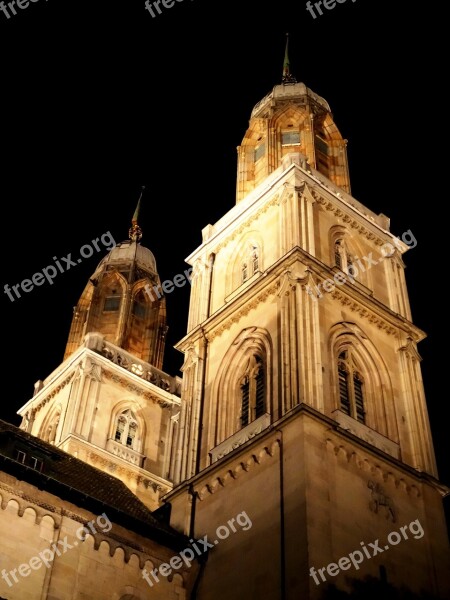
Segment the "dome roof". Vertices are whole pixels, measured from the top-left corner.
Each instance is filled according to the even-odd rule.
[[[256,116],[273,101],[291,99],[298,99],[304,97],[308,97],[313,99],[324,108],[327,112],[331,112],[331,108],[326,100],[315,93],[303,83],[299,82],[299,83],[284,85],[276,85],[271,92],[255,105],[251,114],[252,118]]]
[[[107,264],[116,265],[122,265],[125,263],[131,263],[136,262],[137,266],[145,270],[153,273],[157,273],[155,257],[152,252],[147,248],[132,240],[127,240],[116,245],[102,260],[98,265],[96,271],[107,266]]]

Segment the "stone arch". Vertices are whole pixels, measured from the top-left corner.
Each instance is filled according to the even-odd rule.
[[[112,407],[109,433],[109,439],[116,441],[116,434],[117,424],[120,416],[129,411],[131,412],[133,417],[137,424],[136,441],[132,448],[135,451],[143,454],[145,450],[145,441],[147,438],[147,428],[146,421],[143,414],[143,408],[137,403],[135,399],[124,399]]]
[[[158,282],[156,289],[150,285],[150,279],[141,279],[132,286],[127,323],[127,329],[124,336],[124,348],[132,354],[152,363],[158,368],[162,368],[163,351],[165,342],[166,327],[166,301]]]
[[[258,273],[263,272],[264,254],[264,248],[262,236],[258,231],[252,230],[243,235],[237,245],[229,260],[229,264],[226,275],[226,295],[228,295],[241,286],[246,281]],[[258,263],[256,269],[253,261],[253,257],[256,252]],[[247,276],[244,280],[243,273],[243,266],[247,265]]]
[[[328,405],[325,410],[330,414],[339,408],[339,387],[337,367],[337,359],[340,352],[346,348],[351,348],[357,357],[365,378],[367,414],[366,425],[382,434],[393,441],[398,443],[399,437],[395,415],[395,408],[393,387],[387,366],[381,354],[366,333],[362,331],[357,324],[349,322],[341,322],[333,326],[330,331],[328,345],[330,372],[330,382],[331,392],[328,396]]]
[[[344,177],[346,172],[346,153],[342,151],[344,142],[341,135],[330,114],[327,113],[314,119],[314,141],[316,169],[321,173],[339,185],[338,179]]]
[[[367,265],[367,261],[363,261],[364,249],[360,242],[355,235],[352,235],[348,228],[343,225],[336,225],[330,228],[328,237],[329,241],[329,261],[332,266],[336,266],[341,270],[345,272],[348,267],[351,266],[350,273],[357,274],[354,279],[370,289],[373,289],[373,275]],[[338,251],[341,258],[340,265],[337,260],[336,255]],[[346,278],[351,281],[354,278]]]
[[[215,445],[219,444],[239,430],[240,426],[241,397],[239,388],[241,380],[251,356],[258,356],[261,360],[263,365],[265,378],[265,412],[273,414],[272,399],[272,370],[273,354],[270,336],[266,330],[256,327],[250,327],[243,330],[237,337],[226,352],[213,385],[213,397],[217,399],[217,408],[215,428]]]
[[[54,444],[56,440],[58,427],[60,420],[62,410],[62,406],[58,402],[58,404],[49,409],[47,414],[42,423],[38,436],[44,441],[49,443]]]

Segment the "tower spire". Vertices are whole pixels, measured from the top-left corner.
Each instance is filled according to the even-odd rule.
[[[283,69],[282,84],[291,83],[297,83],[296,78],[292,75],[290,71],[289,50],[289,33],[286,33],[286,43],[284,61],[283,65]]]
[[[144,190],[145,190],[145,186],[142,186],[140,196],[134,213],[132,219],[132,225],[129,231],[129,237],[132,241],[139,242],[142,237],[142,230],[138,224],[138,220],[139,216],[141,202]]]

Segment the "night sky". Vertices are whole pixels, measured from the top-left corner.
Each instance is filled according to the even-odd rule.
[[[404,256],[414,322],[429,335],[419,346],[432,428],[441,479],[450,485],[448,427],[440,412],[441,403],[449,401],[444,378],[449,369],[439,360],[446,336],[445,307],[447,295],[434,272],[439,252],[445,265],[446,219],[434,210],[433,198],[444,204],[447,199],[430,191],[431,181],[441,184],[439,154],[433,145],[445,139],[440,116],[446,109],[433,74],[440,53],[423,35],[436,30],[441,14],[406,1],[348,0],[313,20],[303,0],[263,3],[256,0],[183,0],[153,19],[141,0],[38,0],[9,19],[0,11],[1,90],[0,135],[2,149],[0,195],[3,215],[1,287],[17,284],[54,262],[52,257],[78,256],[79,247],[109,231],[117,243],[126,237],[141,185],[147,185],[142,210],[143,243],[155,253],[161,279],[170,279],[187,268],[183,260],[201,243],[201,228],[218,220],[235,202],[236,148],[243,138],[253,106],[281,81],[285,34],[289,30],[291,68],[296,77],[329,102],[341,133],[348,141],[352,195],[372,210],[390,216],[392,233],[399,235],[410,229],[419,244]],[[88,278],[106,252],[100,251],[55,278],[54,284],[38,287],[13,302],[2,292],[3,369],[1,417],[19,425],[15,411],[31,397],[35,380],[44,378],[61,363],[73,310]],[[177,374],[183,357],[171,347],[185,335],[189,292],[185,287],[167,296],[169,330],[165,366],[168,373]]]

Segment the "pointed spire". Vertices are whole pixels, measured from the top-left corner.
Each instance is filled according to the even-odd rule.
[[[129,237],[132,241],[137,242],[141,241],[142,235],[142,230],[138,224],[138,220],[139,216],[141,202],[144,190],[145,190],[145,186],[142,186],[141,193],[134,213],[132,219],[132,225],[129,231]]]
[[[284,62],[283,67],[283,71],[282,82],[283,84],[290,83],[297,83],[296,78],[292,75],[290,71],[289,50],[289,33],[286,33],[286,42]]]

